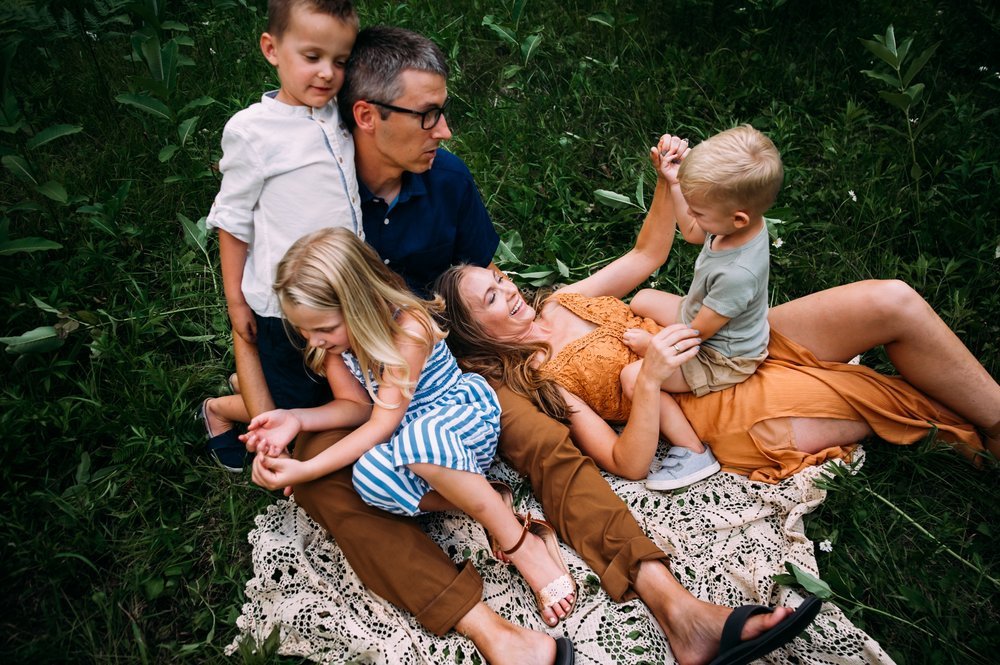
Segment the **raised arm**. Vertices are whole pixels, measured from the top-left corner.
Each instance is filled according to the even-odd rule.
[[[676,163],[688,150],[686,141],[665,133],[650,151],[650,158],[657,170],[657,182],[650,208],[631,250],[592,275],[563,289],[567,292],[574,292],[592,296],[605,295],[623,297],[637,287],[667,260],[674,240],[676,225],[674,209],[668,178],[671,171],[676,172]]]

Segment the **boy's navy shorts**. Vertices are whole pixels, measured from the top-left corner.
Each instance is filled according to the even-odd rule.
[[[288,330],[281,318],[260,316],[255,313],[257,328],[257,347],[266,382],[276,407],[282,409],[315,407],[328,403],[333,398],[327,379],[309,370],[305,364],[303,351],[305,343],[294,331]],[[289,331],[295,338],[294,343],[289,337]]]

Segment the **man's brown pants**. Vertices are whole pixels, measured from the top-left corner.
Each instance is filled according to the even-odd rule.
[[[632,587],[641,561],[666,560],[667,556],[645,535],[623,502],[601,476],[594,462],[580,452],[570,440],[568,428],[540,412],[534,404],[506,388],[495,385],[502,409],[499,452],[519,473],[529,478],[533,491],[561,539],[574,549],[601,579],[602,586],[616,602],[636,597]],[[468,560],[457,567],[413,519],[381,511],[364,503],[353,488],[351,466],[294,488],[296,502],[333,536],[362,582],[375,593],[410,613],[429,631],[439,635],[447,632],[482,599],[482,580]],[[298,459],[310,459],[344,437],[349,431],[338,430],[300,435],[294,451]]]

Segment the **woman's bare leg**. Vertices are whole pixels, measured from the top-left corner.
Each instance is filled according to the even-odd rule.
[[[828,448],[844,446],[853,444],[874,433],[872,429],[865,421],[858,421],[824,418],[801,418],[797,417],[790,419],[796,450],[810,454],[814,454]]]
[[[712,660],[718,652],[723,626],[733,608],[714,605],[697,599],[682,586],[659,560],[641,562],[634,586],[635,591],[651,611],[666,635],[675,659],[682,665],[702,665]],[[776,608],[773,612],[754,616],[746,623],[741,636],[744,640],[751,639],[772,628],[794,611],[788,608]]]
[[[428,502],[421,501],[421,507],[439,505],[441,497],[480,523],[496,540],[503,548],[513,548],[521,539],[523,526],[484,477],[478,474],[425,463],[409,464],[411,470],[429,483],[440,497],[428,496]],[[540,590],[565,573],[551,557],[542,539],[531,533],[527,533],[521,546],[514,552],[506,555],[533,589]],[[541,611],[542,617],[547,624],[554,626],[567,615],[572,606],[572,596],[568,596]]]
[[[772,328],[809,349],[820,359],[841,362],[879,345],[884,345],[889,357],[899,372],[910,384],[957,413],[987,433],[988,450],[1000,457],[1000,386],[926,302],[910,287],[899,280],[871,280],[838,287],[800,298],[771,309],[769,319]]]

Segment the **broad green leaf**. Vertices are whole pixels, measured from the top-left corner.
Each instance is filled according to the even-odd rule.
[[[51,326],[40,326],[17,337],[0,337],[0,343],[7,345],[6,352],[14,354],[40,353],[57,349],[62,345],[64,340],[59,337],[56,329]]]
[[[525,7],[527,3],[527,0],[515,0],[514,5],[512,11],[512,16],[515,26],[518,24],[523,14]]]
[[[913,37],[911,37],[904,40],[903,43],[898,46],[897,51],[897,58],[899,63],[902,64],[905,60],[908,54],[909,50],[912,45],[913,41]]]
[[[194,132],[196,128],[196,125],[200,117],[196,115],[181,122],[178,128],[178,135],[181,146],[185,145],[187,141]]]
[[[637,181],[636,189],[635,194],[635,200],[638,205],[644,210],[646,209],[644,198],[644,178],[641,174]]]
[[[68,194],[64,186],[58,182],[51,180],[35,188],[39,193],[56,202],[64,204],[68,202]]]
[[[168,107],[160,101],[147,95],[130,93],[123,93],[118,95],[115,99],[120,103],[132,106],[158,117],[167,120],[171,119],[172,115]]]
[[[159,38],[154,35],[147,38],[140,43],[140,51],[147,65],[148,71],[153,79],[163,81],[165,77],[162,50]]]
[[[216,336],[212,334],[205,334],[203,335],[187,336],[183,335],[179,335],[179,339],[184,341],[195,342],[207,342],[213,340]]]
[[[207,106],[216,102],[215,98],[208,96],[202,96],[189,102],[182,107],[178,114],[180,116],[184,116],[189,111],[195,108]]]
[[[629,206],[636,206],[627,196],[608,190],[599,189],[594,191],[594,195],[600,202],[613,207],[622,208]]]
[[[492,15],[487,15],[483,17],[482,25],[488,27],[505,41],[506,41],[515,46],[519,46],[515,35],[511,30],[500,25],[494,22],[495,20]]]
[[[48,128],[40,132],[27,141],[25,145],[30,149],[34,149],[56,139],[82,131],[82,126],[76,125],[60,124]]]
[[[898,62],[896,56],[880,42],[861,39],[861,43],[872,53],[895,69],[898,67]]]
[[[880,72],[873,70],[862,70],[862,73],[870,77],[884,82],[897,90],[900,86],[900,82],[898,78],[892,74]]]
[[[905,95],[910,98],[911,101],[915,103],[920,97],[925,87],[923,83],[917,83],[907,88],[904,92]]]
[[[505,67],[502,72],[502,78],[506,80],[512,78],[522,71],[523,67],[520,65],[513,64]]]
[[[196,222],[191,220],[181,213],[177,213],[177,218],[182,224],[184,231],[184,240],[190,246],[205,253],[208,233],[206,222],[206,217],[202,217]]]
[[[16,176],[20,179],[37,185],[37,181],[32,172],[30,166],[26,160],[18,155],[5,155],[2,159],[2,164]]]
[[[911,62],[902,80],[903,87],[908,86],[913,79],[926,64],[933,55],[940,43],[936,43],[923,51],[916,59]]]
[[[184,24],[173,20],[169,20],[162,23],[160,27],[165,30],[173,30],[183,32],[188,32],[189,28]]]
[[[911,177],[913,180],[917,180],[921,177],[922,173],[922,169],[919,164],[913,162],[910,172]]]
[[[4,256],[22,252],[30,252],[51,250],[62,248],[62,245],[56,242],[37,237],[25,237],[21,238],[0,242],[0,256]]]
[[[561,277],[568,279],[570,275],[568,266],[565,265],[561,260],[557,258],[556,263],[557,270]]]
[[[886,30],[884,43],[887,49],[889,49],[894,56],[898,54],[897,53],[896,42],[894,32],[894,27],[890,24]]]
[[[538,270],[526,272],[519,273],[522,278],[529,280],[540,279],[551,275],[555,272],[551,269],[543,270]]]
[[[588,21],[600,24],[610,28],[614,28],[614,18],[609,14],[605,12],[598,12],[588,17]]]
[[[36,297],[32,295],[32,299],[37,307],[43,311],[54,314],[59,315],[61,314],[60,311]]]
[[[178,62],[178,55],[179,47],[176,41],[170,40],[163,46],[161,54],[163,73],[162,79],[168,92],[172,93],[176,85],[176,81]]]
[[[526,65],[537,50],[540,43],[541,43],[542,39],[541,35],[535,34],[527,36],[521,45],[521,51]]]
[[[912,103],[912,101],[910,97],[902,93],[891,92],[887,91],[879,91],[880,96],[894,106],[903,111],[908,110]]]
[[[161,149],[158,154],[158,160],[162,163],[170,160],[179,149],[179,146],[175,144],[169,144]]]
[[[803,588],[819,598],[824,600],[828,600],[832,598],[833,594],[832,590],[827,583],[818,578],[790,562],[785,562],[785,569],[794,576],[796,580]]]
[[[519,253],[523,247],[521,237],[517,231],[512,231],[501,238],[496,254],[499,260],[503,262],[509,262],[520,263]]]
[[[186,35],[176,35],[173,39],[178,45],[183,46],[194,47],[194,40]],[[178,65],[183,64],[179,58]]]

